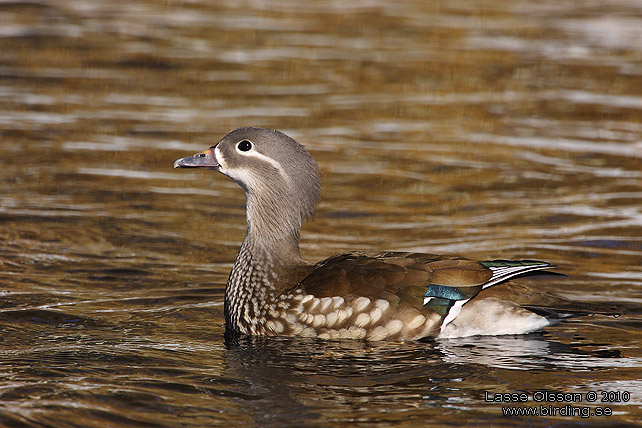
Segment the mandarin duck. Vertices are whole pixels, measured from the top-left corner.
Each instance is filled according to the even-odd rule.
[[[301,224],[313,216],[320,197],[319,166],[303,146],[282,132],[256,127],[243,127],[230,132],[215,145],[202,152],[175,161],[174,168],[203,168],[218,171],[234,180],[244,189],[246,197],[247,232],[226,284],[224,302],[226,331],[236,334],[255,335],[282,335],[316,337],[321,339],[416,340],[433,336],[447,338],[477,335],[524,334],[541,328],[553,322],[538,308],[542,302],[554,305],[558,299],[552,295],[534,291],[515,283],[494,294],[491,288],[512,278],[553,267],[549,263],[533,260],[501,260],[475,261],[460,257],[408,252],[351,252],[331,257],[315,264],[306,263],[300,255],[299,241]],[[535,305],[528,301],[530,295],[538,299]]]

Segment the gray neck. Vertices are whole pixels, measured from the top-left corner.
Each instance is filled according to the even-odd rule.
[[[266,315],[273,309],[280,294],[298,283],[310,269],[309,265],[300,257],[299,236],[302,219],[312,213],[316,198],[301,199],[296,197],[294,192],[288,191],[289,184],[287,180],[273,186],[263,186],[254,190],[246,188],[247,212],[247,234],[235,262],[226,286],[225,309],[227,328],[244,333],[256,333],[251,329],[264,322]],[[312,208],[306,206],[305,201],[312,204]],[[276,179],[271,182],[279,183]]]
[[[283,191],[288,188],[286,182],[272,187],[262,186],[260,191],[255,192],[246,190],[246,197],[248,232],[248,237],[256,238],[257,242],[266,247],[274,246],[278,247],[284,244],[287,249],[292,250],[299,255],[298,243],[303,213],[296,208],[299,204],[293,192]]]

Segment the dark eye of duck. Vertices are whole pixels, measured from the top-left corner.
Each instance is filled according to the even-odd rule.
[[[246,140],[243,140],[238,143],[237,148],[241,151],[246,152],[252,149],[252,144],[250,141]]]
[[[207,155],[204,153],[200,153],[199,152],[198,157],[204,157]]]

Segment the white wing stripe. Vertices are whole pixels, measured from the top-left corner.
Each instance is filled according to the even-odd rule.
[[[545,269],[552,266],[546,264],[541,264],[537,265],[524,266],[504,267],[493,267],[489,268],[493,271],[493,275],[491,278],[482,288],[484,289],[511,278],[515,276],[537,270]]]

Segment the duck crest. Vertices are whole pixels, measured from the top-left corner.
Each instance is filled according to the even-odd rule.
[[[379,253],[349,253],[332,257],[311,266],[300,257],[299,233],[302,222],[313,216],[319,199],[320,185],[318,165],[302,145],[279,131],[250,127],[233,130],[207,151],[175,161],[175,168],[204,168],[217,170],[235,180],[245,190],[247,207],[247,233],[227,282],[225,296],[226,330],[233,333],[268,335],[298,335],[330,339],[415,340],[428,336],[455,337],[478,334],[522,334],[549,324],[539,302],[555,302],[556,306],[572,307],[562,297],[521,288],[495,287],[513,278],[552,266],[548,263],[530,260],[518,261],[499,260],[479,262],[458,257],[416,253],[389,252]]]

